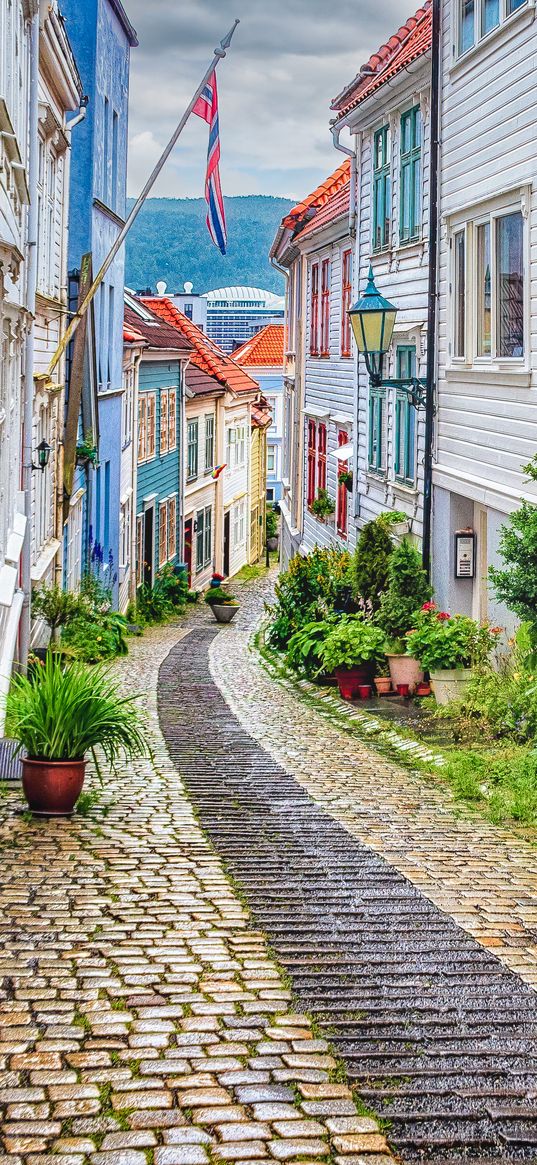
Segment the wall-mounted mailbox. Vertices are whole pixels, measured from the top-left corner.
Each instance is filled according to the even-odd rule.
[[[460,579],[471,579],[475,578],[476,553],[476,533],[470,528],[455,532],[455,578]]]

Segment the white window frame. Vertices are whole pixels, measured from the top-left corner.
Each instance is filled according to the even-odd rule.
[[[233,544],[235,550],[246,544],[246,501],[243,499],[236,503],[233,512]]]
[[[531,317],[530,244],[529,216],[527,211],[531,194],[528,187],[519,188],[455,214],[448,220],[450,277],[448,369],[487,370],[518,373],[530,372]],[[514,213],[522,213],[523,233],[524,355],[511,357],[496,355],[497,308],[496,295],[496,220]],[[491,355],[477,355],[478,339],[477,227],[490,222],[491,244]],[[465,356],[454,356],[456,329],[456,270],[455,235],[465,231],[465,274],[466,292],[465,315]]]
[[[483,42],[487,41],[507,25],[514,21],[522,14],[534,9],[536,0],[525,0],[512,12],[508,11],[509,0],[499,0],[499,22],[486,32],[482,32],[483,24],[483,15],[485,8],[485,0],[474,0],[474,34],[473,43],[465,49],[461,48],[462,23],[461,18],[464,0],[456,0],[452,7],[453,19],[452,40],[455,63],[465,60],[480,47]]]
[[[125,571],[129,568],[131,553],[132,504],[132,494],[120,505],[120,561],[119,565],[121,570]]]
[[[131,444],[132,439],[133,419],[133,405],[135,378],[134,366],[130,365],[124,369],[123,376],[122,419],[122,450]]]
[[[82,490],[71,500],[69,516],[67,524],[65,588],[72,592],[78,591],[80,585],[82,570],[82,539],[84,494]]]
[[[204,464],[206,473],[211,472],[214,468],[215,438],[215,417],[214,413],[209,413],[205,415],[205,453]]]

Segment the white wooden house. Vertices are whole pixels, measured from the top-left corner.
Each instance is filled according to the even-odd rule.
[[[439,287],[438,414],[433,485],[433,567],[436,592],[442,606],[508,623],[508,612],[496,604],[487,587],[488,566],[497,561],[499,528],[523,497],[537,501],[537,487],[526,480],[522,467],[537,453],[537,140],[535,131],[537,26],[535,5],[527,0],[470,0],[462,5],[443,2],[441,75],[440,258]],[[468,529],[476,535],[475,578],[456,579],[455,532]]]
[[[384,362],[383,377],[424,376],[426,370],[428,283],[431,10],[428,2],[379,49],[331,105],[336,112],[335,134],[348,129],[354,142],[356,179],[351,221],[356,233],[354,295],[357,299],[365,288],[371,263],[377,289],[399,308],[391,350]],[[422,533],[423,516],[424,410],[417,410],[404,391],[394,388],[371,388],[364,361],[360,358],[355,418],[356,434],[356,521],[359,526],[387,509],[405,512],[410,532],[419,544]]]

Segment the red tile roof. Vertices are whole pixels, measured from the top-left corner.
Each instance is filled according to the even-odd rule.
[[[251,367],[262,368],[266,367],[282,369],[284,358],[284,344],[285,326],[281,324],[269,324],[260,330],[252,339],[247,341],[233,353],[233,359],[243,367]]]
[[[143,338],[148,348],[178,351],[181,355],[188,356],[192,350],[192,346],[186,338],[160,318],[157,314],[150,311],[146,312],[151,318],[145,319],[125,303],[124,316],[124,324],[130,332],[135,331]]]
[[[259,385],[229,356],[216,345],[191,321],[181,312],[170,299],[165,297],[142,297],[142,302],[185,338],[193,349],[191,359],[194,364],[224,387],[236,393],[248,392],[253,393],[259,390]]]
[[[195,396],[209,395],[212,396],[221,396],[225,394],[225,388],[218,381],[191,362],[188,366],[186,371],[185,380],[187,389]]]
[[[266,399],[262,395],[258,402],[252,406],[252,411],[251,416],[252,422],[252,426],[256,428],[264,428],[272,423],[272,412]]]
[[[387,81],[391,79],[431,48],[432,38],[432,15],[431,0],[425,0],[423,7],[419,8],[377,52],[373,54],[354,79],[332,102],[331,108],[343,116],[362,102]]]
[[[140,332],[124,323],[123,334],[124,342],[130,344],[145,343],[144,339]]]
[[[344,218],[348,219],[350,208],[350,177],[345,186],[334,194],[305,226],[299,231],[298,236],[302,239],[317,232],[332,223]]]
[[[350,180],[350,160],[346,159],[323,183],[305,199],[294,207],[282,222],[282,226],[292,228],[298,220],[303,220],[308,211],[314,211],[319,209],[343,186]]]

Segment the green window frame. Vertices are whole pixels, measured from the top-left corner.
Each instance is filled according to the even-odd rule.
[[[205,471],[208,472],[214,468],[214,414],[208,414],[205,418]]]
[[[371,472],[381,475],[386,474],[386,393],[384,389],[370,386],[369,399],[369,424],[368,447],[368,467]]]
[[[415,106],[401,115],[400,128],[401,139],[400,154],[400,243],[407,243],[419,239],[421,232],[421,199],[420,195],[421,173],[421,111],[419,106]]]
[[[395,403],[395,426],[394,471],[396,480],[406,485],[414,486],[416,475],[416,410],[407,393],[401,389],[397,389]],[[416,350],[414,345],[402,345],[397,347],[396,354],[396,372],[397,378],[408,379],[416,375]]]
[[[199,431],[199,423],[198,419],[188,420],[187,431],[187,481],[197,478],[198,474],[198,453]]]
[[[375,132],[373,144],[373,251],[380,251],[388,247],[390,242],[391,224],[391,175],[390,152],[390,127],[386,125]]]
[[[204,563],[205,531],[204,514],[203,509],[196,513],[196,571],[199,572],[203,569]]]

